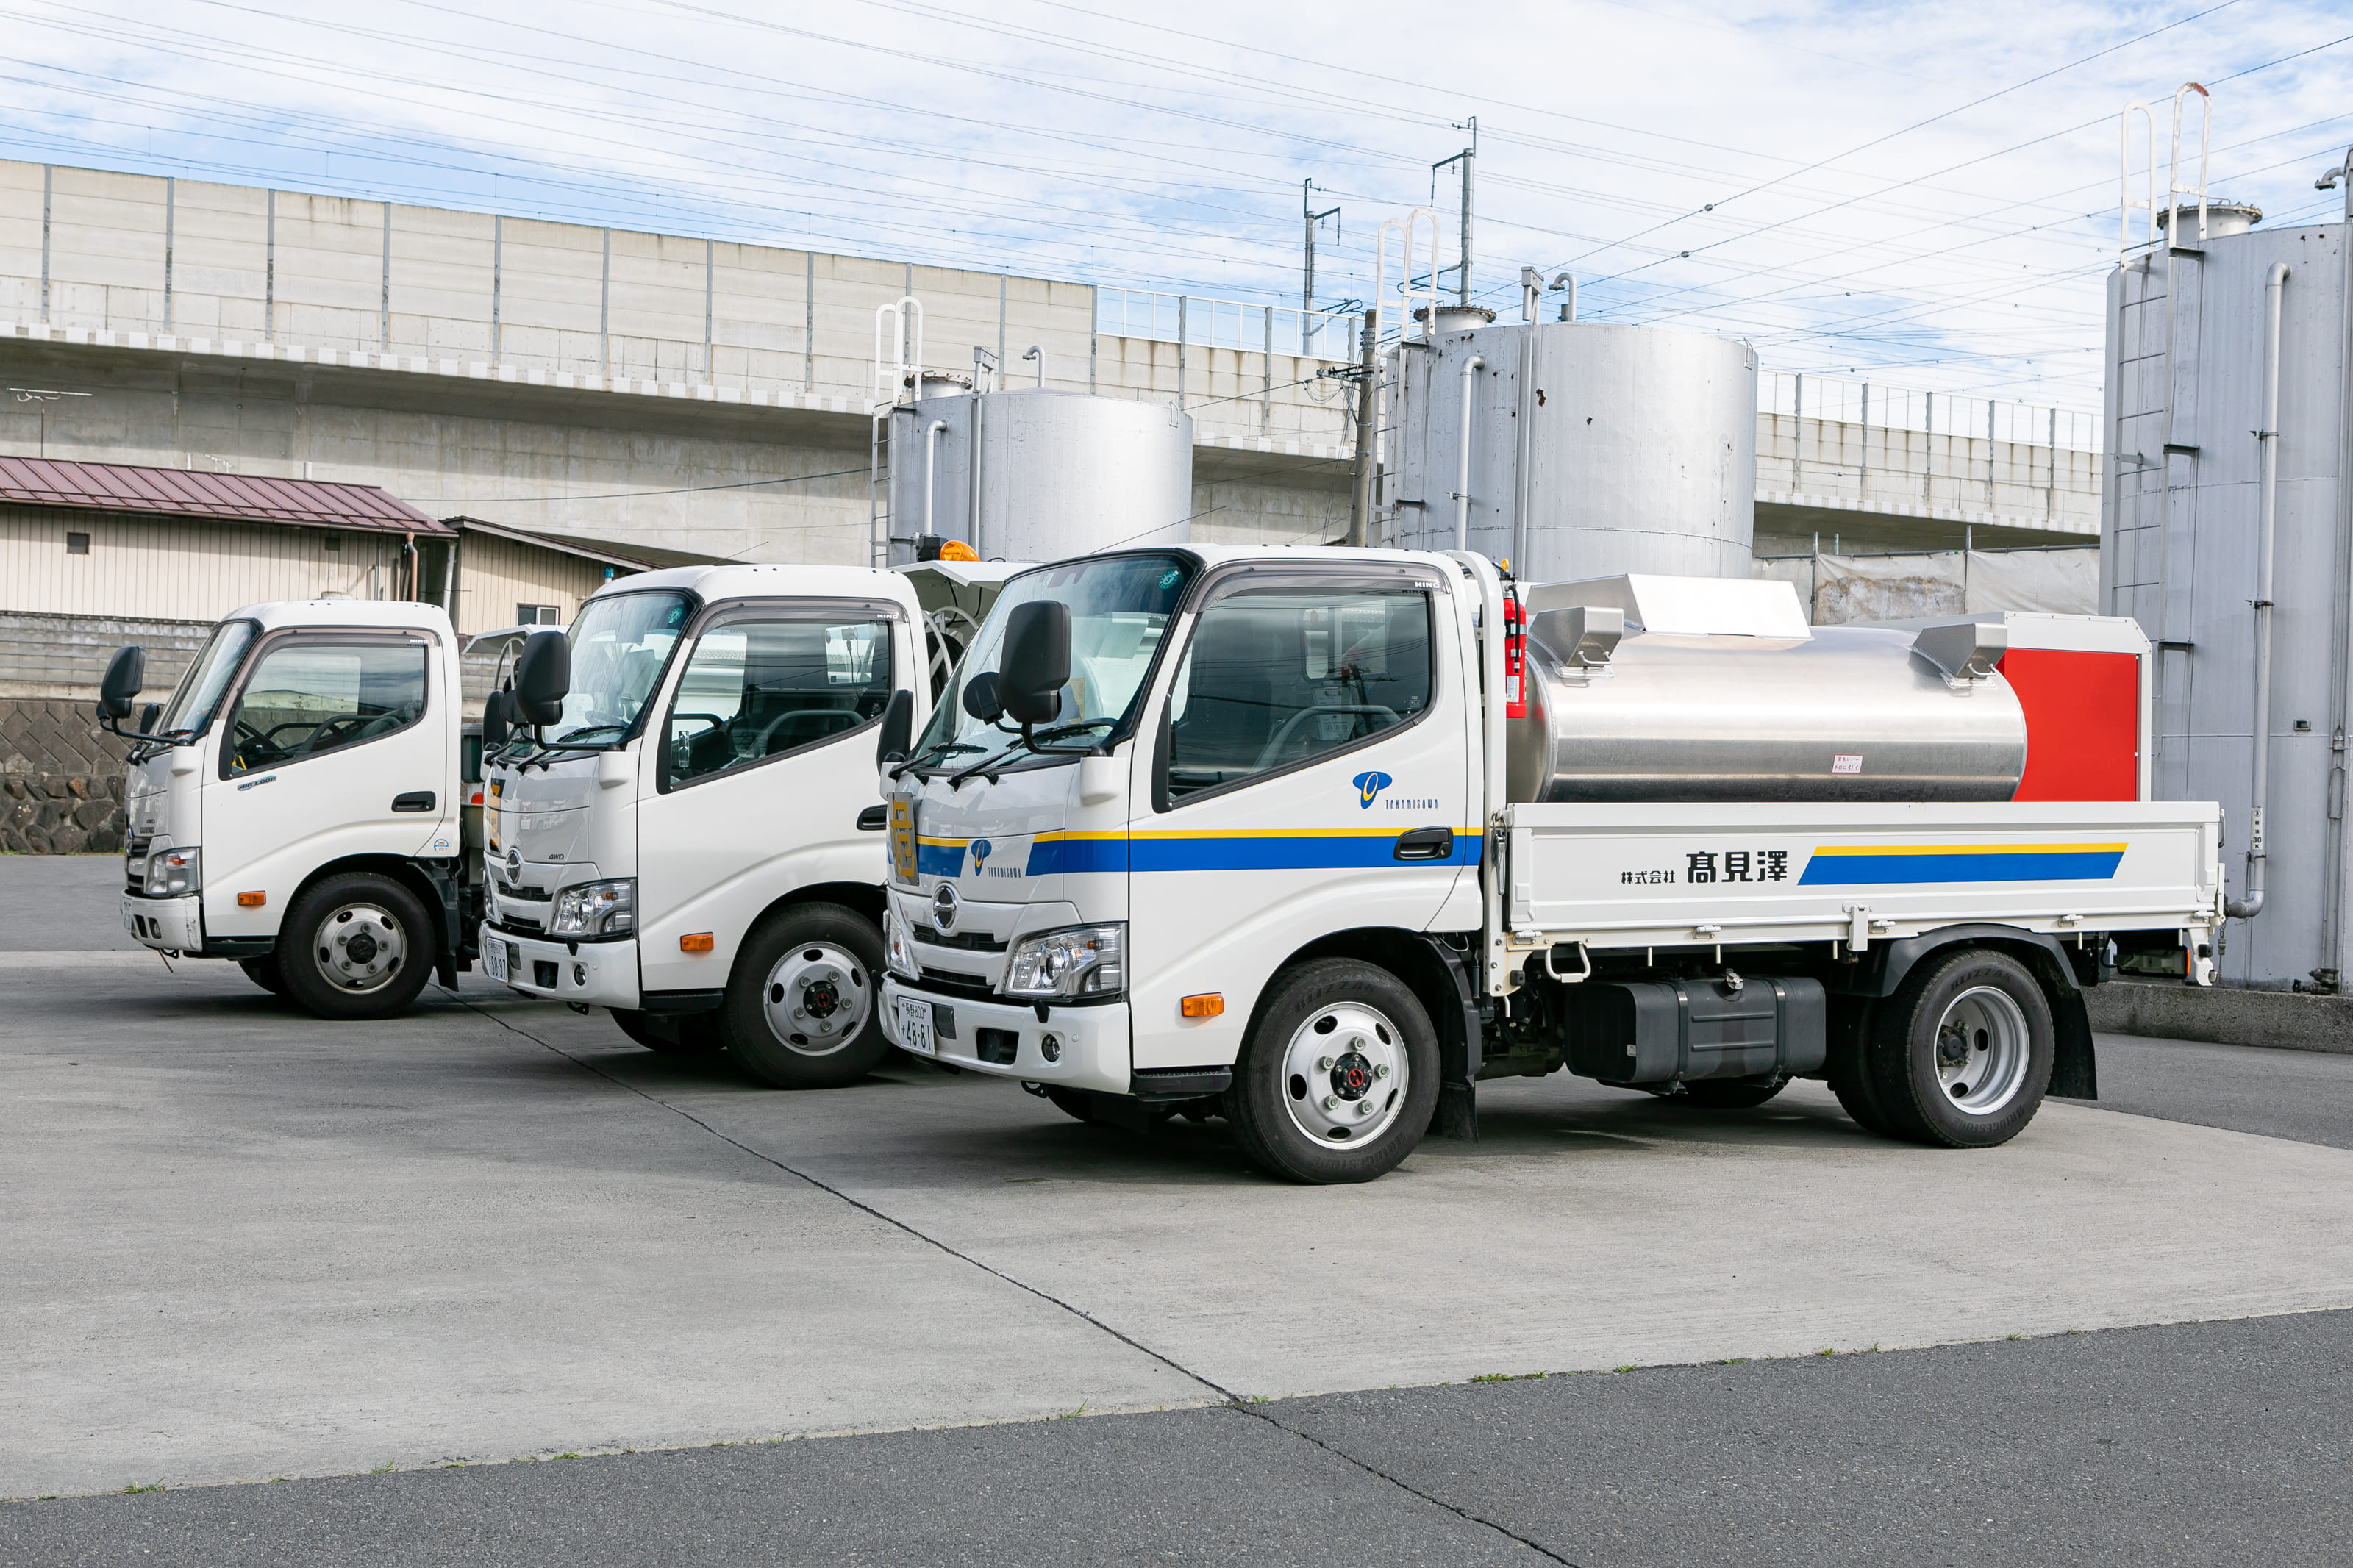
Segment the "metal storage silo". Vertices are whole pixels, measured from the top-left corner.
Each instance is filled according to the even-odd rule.
[[[2348,577],[2353,572],[2353,488],[2348,488],[2348,299],[2353,296],[2344,224],[2250,230],[2257,213],[2189,188],[2177,213],[2142,202],[2173,221],[2144,246],[2125,246],[2106,289],[2108,478],[2103,500],[2102,608],[2135,617],[2156,647],[2154,793],[2158,798],[2219,800],[2225,811],[2225,871],[2233,914],[2217,957],[2221,978],[2244,984],[2336,989],[2347,966],[2345,794]]]
[[[1757,357],[1748,344],[1698,332],[1568,321],[1483,325],[1484,311],[1441,310],[1430,338],[1409,338],[1392,352],[1388,366],[1389,447],[1385,500],[1390,538],[1401,547],[1443,549],[1463,544],[1509,564],[1522,581],[1549,581],[1639,573],[1744,577],[1750,572],[1754,518]]]
[[[1024,389],[927,396],[891,409],[888,451],[890,563],[914,561],[921,534],[964,541],[984,559],[1049,561],[1118,545],[1181,542],[1188,538],[1192,495],[1192,420],[1170,405],[1045,390]]]

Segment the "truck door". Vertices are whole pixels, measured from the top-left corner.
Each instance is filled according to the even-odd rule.
[[[796,888],[830,880],[879,887],[886,867],[881,834],[858,830],[860,812],[879,803],[872,753],[874,730],[895,685],[913,679],[913,654],[902,644],[912,633],[895,605],[801,599],[714,606],[698,626],[642,766],[638,823],[641,984],[647,991],[715,990],[724,985],[737,946],[762,909]],[[682,952],[681,937],[709,932],[709,950]]]
[[[1208,584],[1163,704],[1164,744],[1138,749],[1145,768],[1160,773],[1152,752],[1165,752],[1165,778],[1132,791],[1130,930],[1135,1065],[1140,1068],[1217,1065],[1234,1058],[1254,998],[1286,956],[1328,932],[1364,927],[1426,929],[1479,844],[1470,804],[1467,715],[1451,635],[1440,635],[1445,583],[1430,569],[1348,565],[1240,573]],[[1211,992],[1222,996],[1221,1015],[1184,1018],[1181,999]]]
[[[207,932],[222,935],[271,935],[297,888],[311,870],[331,859],[352,854],[455,854],[455,846],[428,851],[436,832],[448,839],[455,715],[436,711],[432,694],[451,689],[434,679],[435,638],[421,633],[336,630],[280,632],[265,637],[218,732],[219,759],[203,790],[204,900]],[[259,904],[239,904],[238,894],[262,894]]]

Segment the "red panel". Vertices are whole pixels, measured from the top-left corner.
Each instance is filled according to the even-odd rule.
[[[2139,696],[2137,659],[2131,654],[2011,647],[1998,666],[2018,695],[2028,724],[2029,748],[2023,777],[2014,798],[2021,801],[2129,801],[2137,798]]]

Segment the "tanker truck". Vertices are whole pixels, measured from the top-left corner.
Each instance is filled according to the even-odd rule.
[[[2130,622],[2092,617],[1958,617],[1917,628],[1811,626],[1785,583],[1644,576],[1523,585],[1466,552],[1187,547],[1107,553],[1011,578],[908,760],[885,769],[890,860],[881,1022],[897,1046],[961,1069],[1014,1079],[1077,1118],[1139,1129],[1168,1114],[1223,1118],[1250,1159],[1272,1176],[1312,1184],[1372,1180],[1429,1133],[1474,1138],[1479,1082],[1564,1070],[1706,1112],[1764,1103],[1795,1078],[1825,1079],[1852,1119],[1875,1132],[1947,1148],[1988,1148],[2016,1136],[2049,1093],[2094,1097],[2096,1071],[2083,991],[2126,966],[2209,984],[2221,897],[2217,806],[2148,800],[2147,642]]]

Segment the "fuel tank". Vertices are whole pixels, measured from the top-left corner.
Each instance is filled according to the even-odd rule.
[[[2000,626],[1948,625],[1920,631],[1808,626],[1788,584],[1635,576],[1527,589],[1524,716],[1507,719],[1507,788],[1514,802],[1963,802],[2011,800],[2024,771],[2028,740],[2024,711],[1995,666],[2006,646]]]

